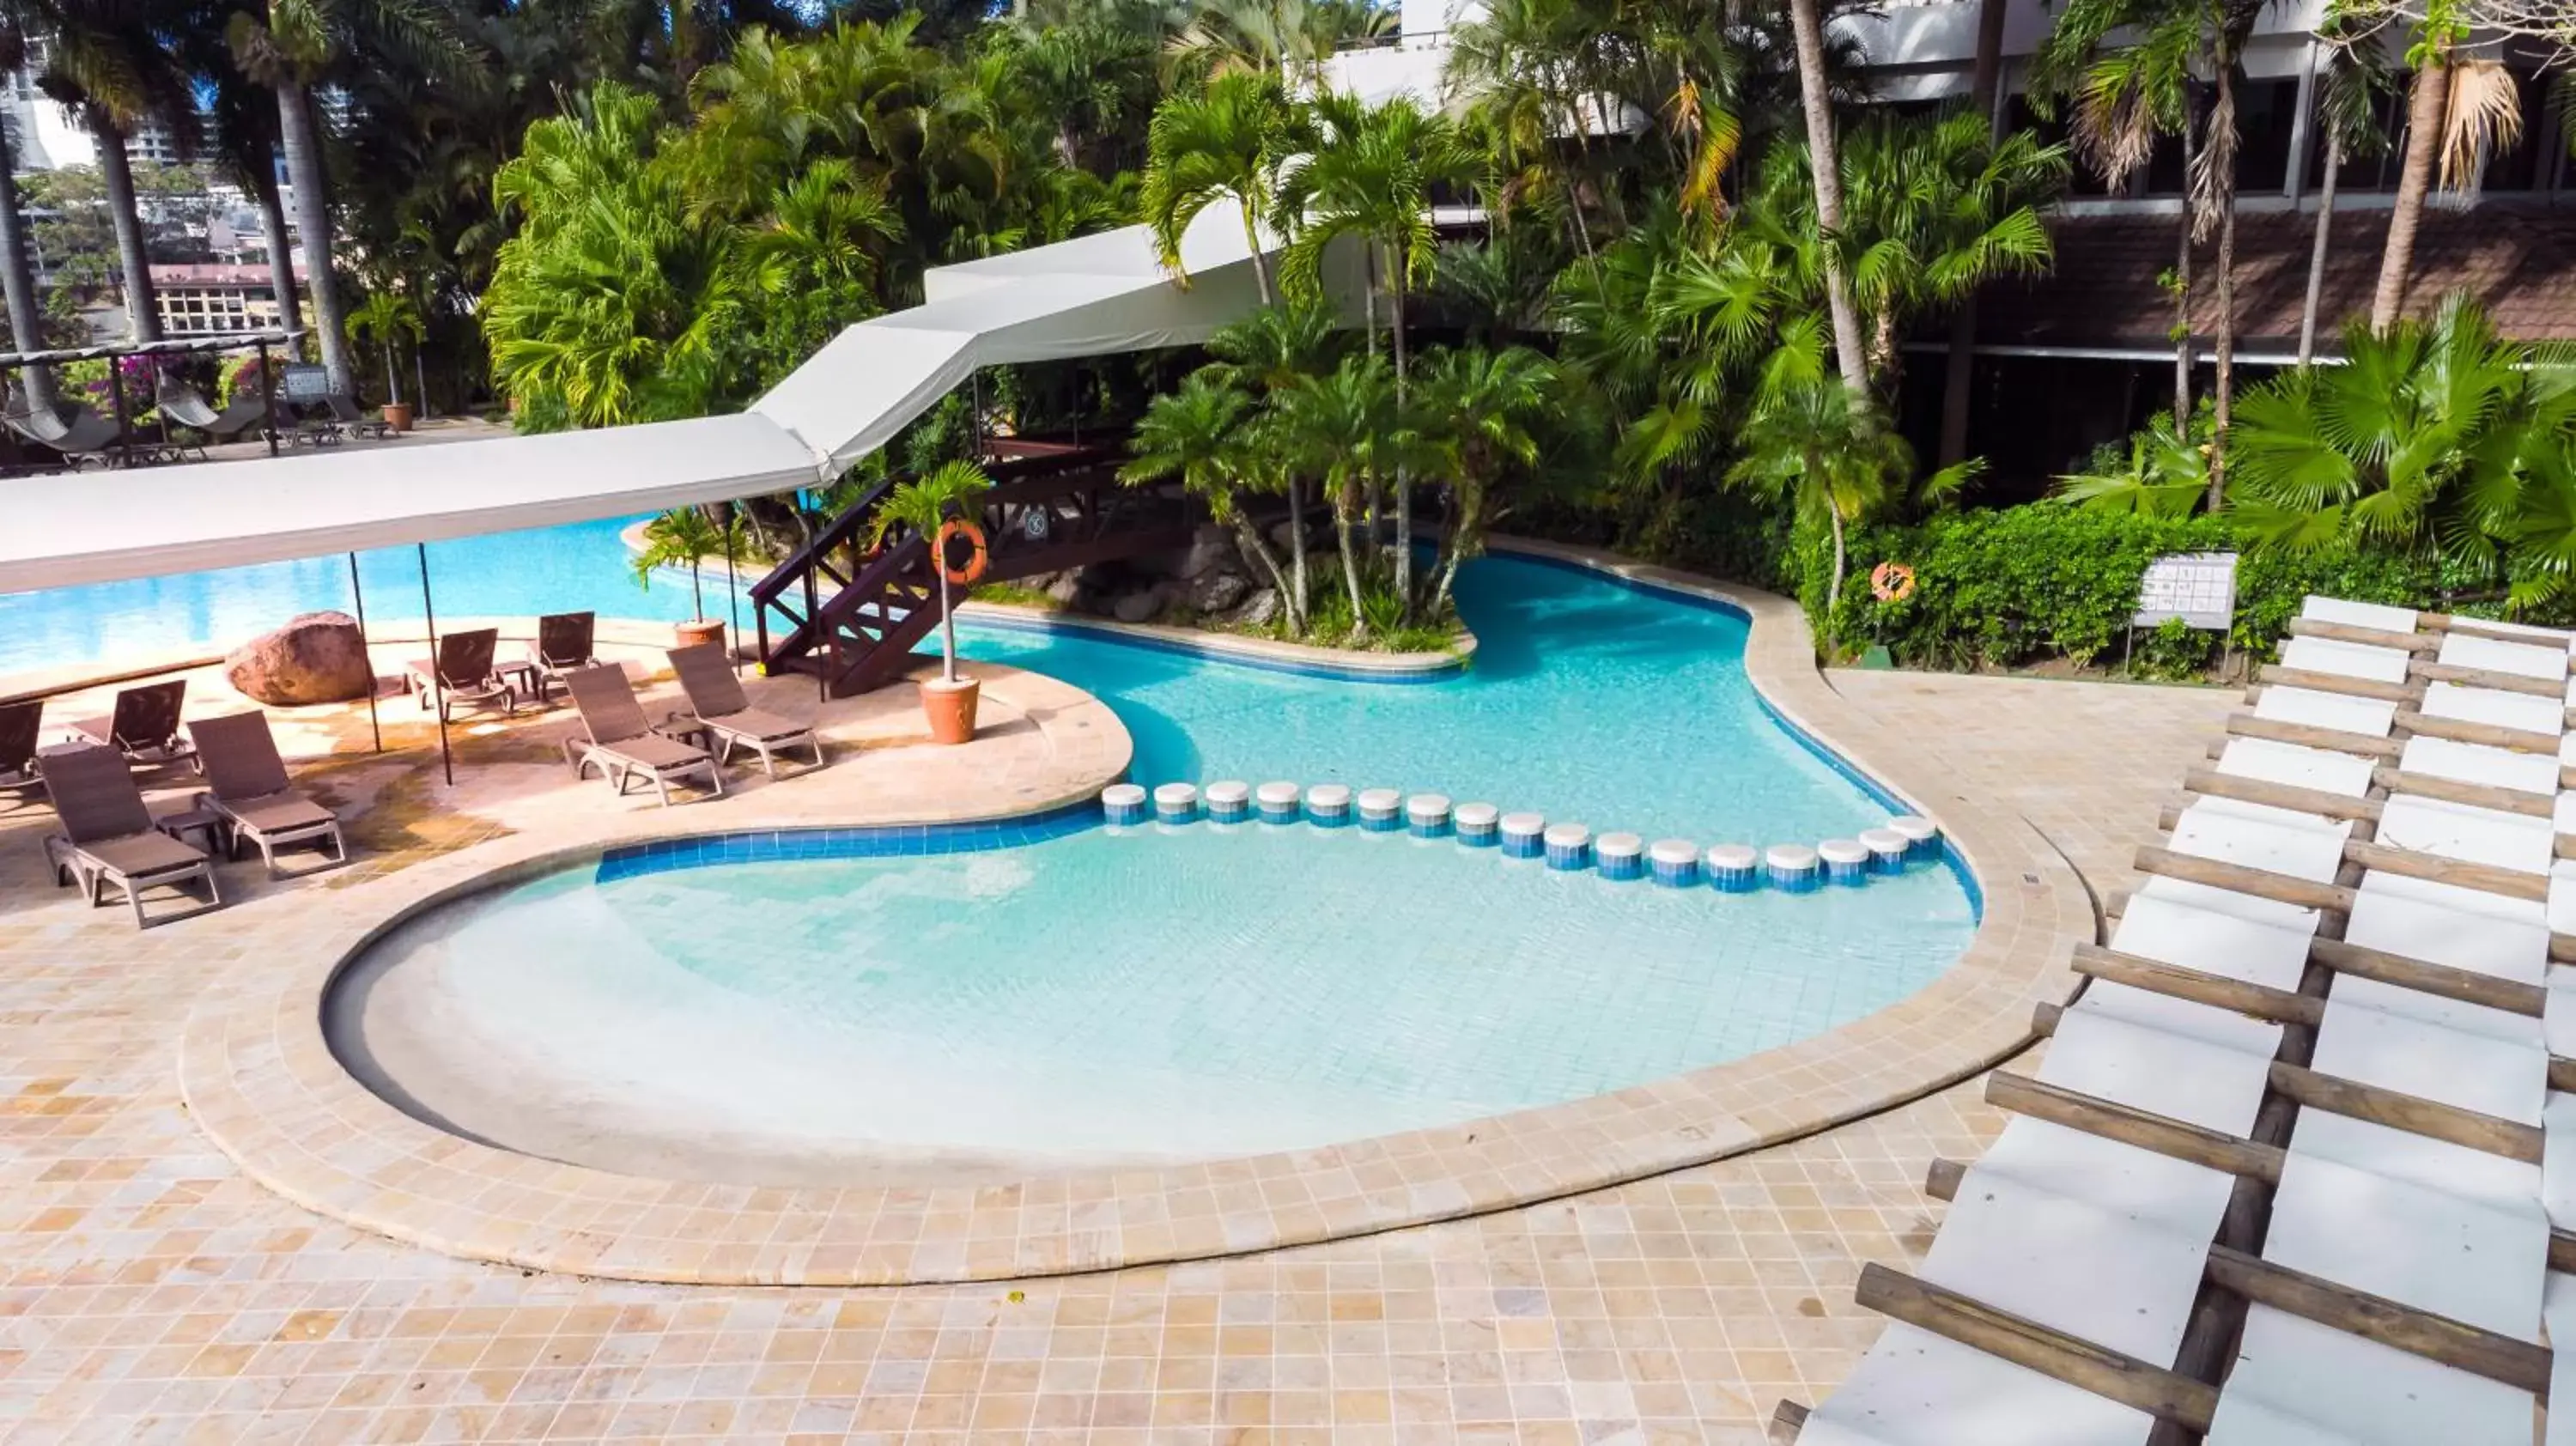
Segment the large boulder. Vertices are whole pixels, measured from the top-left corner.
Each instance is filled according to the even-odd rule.
[[[1242,601],[1251,588],[1246,578],[1229,571],[1209,571],[1187,584],[1186,603],[1192,610],[1202,615],[1221,613]]]
[[[1180,552],[1173,566],[1173,575],[1184,580],[1195,580],[1214,570],[1233,566],[1238,553],[1233,530],[1220,524],[1203,524],[1196,529],[1188,546]]]
[[[363,636],[356,621],[345,613],[326,611],[299,615],[278,629],[251,640],[226,658],[224,675],[233,689],[266,706],[297,706],[364,699],[373,690],[375,679]]]
[[[1235,625],[1256,627],[1267,626],[1280,612],[1280,597],[1276,590],[1263,587],[1253,592],[1222,618],[1224,622]]]
[[[1151,621],[1163,611],[1167,601],[1167,594],[1161,586],[1154,586],[1118,597],[1112,605],[1112,614],[1120,623],[1143,624]]]

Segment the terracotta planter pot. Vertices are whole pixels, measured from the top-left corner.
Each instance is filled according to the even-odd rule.
[[[402,402],[388,402],[382,409],[382,417],[395,433],[403,433],[411,430],[414,422],[414,412],[411,404]]]
[[[975,736],[980,687],[976,679],[961,677],[952,683],[941,679],[924,680],[919,686],[920,697],[933,742],[946,745],[965,744]]]
[[[726,623],[714,620],[696,620],[674,624],[674,631],[677,644],[684,647],[704,643],[724,643],[726,634]]]

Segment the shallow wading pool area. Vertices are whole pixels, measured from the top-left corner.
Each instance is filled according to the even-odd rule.
[[[1790,1043],[1895,1002],[1947,967],[1974,926],[1949,869],[1927,862],[1854,893],[1733,895],[1561,872],[1450,841],[1300,824],[1090,826],[1027,829],[786,838],[793,857],[750,862],[605,859],[434,910],[371,947],[328,996],[334,1048],[363,1080],[425,1119],[510,1149],[650,1177],[797,1184],[999,1181],[1057,1169],[1206,1159],[1302,1148],[1465,1121],[1589,1096]]]

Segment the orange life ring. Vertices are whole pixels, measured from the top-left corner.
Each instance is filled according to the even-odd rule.
[[[1900,562],[1886,561],[1876,566],[1870,576],[1873,595],[1882,602],[1901,602],[1913,594],[1916,583],[1916,572],[1909,566]]]
[[[985,574],[988,563],[987,539],[978,524],[962,519],[952,519],[942,524],[934,539],[934,559],[948,583],[960,585],[972,585]],[[971,550],[967,564],[961,568],[952,568],[947,563],[947,546],[951,538],[961,536],[968,540]]]

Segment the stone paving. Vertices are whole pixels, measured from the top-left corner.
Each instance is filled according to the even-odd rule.
[[[1971,1156],[1999,1125],[1970,1082],[1791,1143],[1558,1200],[1308,1246],[1043,1279],[870,1289],[635,1285],[458,1260],[310,1214],[249,1179],[211,1146],[176,1098],[176,1040],[202,993],[267,966],[257,932],[177,926],[136,939],[54,896],[30,861],[38,825],[0,814],[0,1436],[10,1440],[884,1439],[1103,1442],[1218,1439],[1756,1441],[1776,1399],[1823,1394],[1879,1328],[1849,1300],[1862,1261],[1916,1259],[1937,1217],[1917,1186],[1932,1156]],[[2087,869],[2111,869],[2151,833],[2157,804],[2211,736],[2225,696],[1992,679],[1833,675],[1831,689],[1810,670],[1792,716],[1849,710],[1836,721],[1882,751],[1910,739],[1906,775],[1965,781],[1997,814],[2067,810],[2049,837]],[[642,816],[542,759],[557,718],[467,736],[465,770],[492,769],[487,794],[434,795],[415,723],[403,762],[335,762],[322,777],[342,805],[375,804],[359,827],[373,864],[275,890],[279,908],[532,826],[497,773],[516,766],[597,821]],[[912,785],[930,751],[901,746],[911,704],[900,688],[843,706],[857,765],[745,792],[759,810],[839,773],[859,789]],[[2016,947],[2063,949],[2063,914]]]

